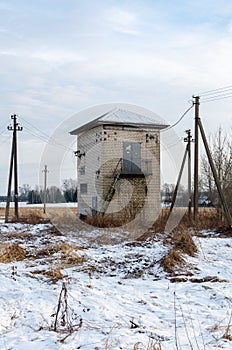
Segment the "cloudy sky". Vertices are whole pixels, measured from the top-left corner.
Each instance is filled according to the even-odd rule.
[[[19,123],[25,128],[19,135],[19,183],[30,183],[33,187],[37,182],[41,159],[45,146],[60,125],[66,132],[73,128],[73,122],[69,125],[70,118],[78,112],[95,105],[118,102],[138,105],[157,113],[169,124],[173,124],[191,104],[191,95],[232,85],[232,2],[227,0],[142,0],[94,0],[35,0],[0,0],[0,71],[1,75],[0,98],[0,193],[6,193],[6,188],[12,133],[6,130],[6,126],[11,123],[10,117],[12,113],[17,113]],[[230,130],[232,119],[232,99],[227,98],[200,104],[201,116],[207,134],[214,132],[221,125],[223,129]],[[75,176],[75,158],[72,153],[75,148],[73,135],[63,140],[52,139],[53,145],[57,147],[57,152],[65,150],[63,142],[67,148],[66,177],[69,171],[70,177]],[[193,128],[193,108],[176,127],[175,132],[180,143],[186,128]],[[165,148],[172,148],[173,142],[171,136],[165,140]],[[76,127],[84,122],[83,117],[76,116]]]

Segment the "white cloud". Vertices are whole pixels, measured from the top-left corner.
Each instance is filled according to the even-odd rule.
[[[188,106],[187,102],[191,95],[199,91],[212,89],[231,84],[232,70],[231,62],[232,54],[232,26],[230,22],[231,6],[226,6],[218,12],[219,2],[210,2],[210,6],[201,3],[202,10],[200,16],[194,15],[200,3],[188,1],[189,6],[177,6],[170,2],[155,2],[145,1],[141,3],[129,1],[125,3],[100,1],[88,9],[86,3],[73,1],[73,11],[65,9],[65,1],[60,2],[64,7],[64,19],[61,8],[56,16],[56,7],[49,9],[49,15],[42,15],[46,8],[40,8],[38,12],[36,2],[29,5],[34,9],[33,13],[25,11],[27,7],[26,1],[22,10],[16,5],[9,18],[2,18],[0,33],[1,38],[0,53],[1,92],[2,100],[0,108],[1,115],[5,116],[16,113],[29,120],[41,129],[50,131],[66,118],[84,108],[92,105],[111,102],[125,102],[139,104],[167,117],[170,123],[175,122]],[[207,128],[216,128],[219,122],[219,114],[221,126],[231,124],[232,107],[228,100],[213,106],[209,104],[202,106],[206,114],[211,112]],[[39,151],[37,147],[35,153],[39,158]],[[182,124],[179,128],[182,133]]]
[[[130,11],[125,10],[121,8],[118,8],[114,7],[107,11],[106,10],[105,18],[106,20],[110,25],[114,31],[119,32],[125,34],[134,35],[138,35],[139,33],[137,26],[138,26],[138,15]]]

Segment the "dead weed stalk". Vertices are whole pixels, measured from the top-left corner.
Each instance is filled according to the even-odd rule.
[[[225,331],[222,337],[224,339],[228,339],[226,340],[232,341],[232,337],[231,330],[230,330],[232,326],[231,324],[232,318],[232,310],[231,312],[228,323],[226,327]]]
[[[70,335],[74,332],[79,330],[82,326],[82,319],[80,316],[77,324],[73,324],[75,320],[76,322],[77,316],[70,308],[68,304],[68,293],[66,285],[65,281],[64,283],[63,281],[61,290],[59,296],[57,308],[56,312],[51,316],[55,317],[55,319],[54,323],[51,328],[54,332],[63,333],[67,333],[67,334],[64,338],[60,340],[61,343],[65,341],[69,335]]]
[[[149,339],[148,343],[149,344],[145,345],[141,342],[138,342],[134,345],[133,350],[162,350],[162,348],[160,342],[158,340],[154,340],[150,338]]]

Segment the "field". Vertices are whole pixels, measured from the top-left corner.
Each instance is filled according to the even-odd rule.
[[[207,223],[205,218],[201,228],[189,228],[182,224],[172,234],[162,231],[161,224],[144,233],[142,237],[122,239],[123,233],[119,228],[103,229],[93,227],[88,229],[74,221],[70,230],[58,230],[57,226],[69,227],[70,221],[76,214],[74,208],[69,211],[60,208],[55,210],[59,215],[58,226],[51,224],[43,214],[41,208],[21,209],[20,215],[26,218],[25,222],[0,223],[0,260],[1,271],[0,304],[1,315],[0,324],[0,349],[5,350],[53,350],[57,349],[72,350],[76,349],[91,350],[113,349],[136,350],[167,350],[174,349],[191,350],[232,349],[232,300],[231,296],[232,278],[231,256],[232,244],[230,231],[210,230],[202,229]]]

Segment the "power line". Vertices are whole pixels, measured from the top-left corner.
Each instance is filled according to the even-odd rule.
[[[39,134],[34,131],[34,136],[36,135],[41,139],[43,138],[44,141],[52,145],[56,145],[61,146],[67,150],[73,151],[72,149],[63,144],[58,140],[57,140],[53,137],[47,134],[31,123],[24,119],[25,118],[20,117],[21,119],[34,129],[38,131],[41,134]],[[28,127],[27,130],[29,130]]]
[[[48,144],[52,146],[58,147],[64,150],[73,152],[73,149],[69,148],[71,147],[66,147],[66,146],[60,143],[53,142],[50,140],[45,138],[44,136],[40,135],[39,134],[32,131],[29,128],[25,127],[24,126],[25,131],[29,134],[35,137]]]
[[[35,129],[39,131],[39,133],[31,131],[27,126],[24,126],[25,131],[35,137],[48,144],[62,148],[62,149],[67,151],[68,150],[72,152],[74,150],[59,142],[45,133],[29,122],[24,119],[25,118],[20,117],[20,119],[21,119],[31,126]],[[0,131],[7,126],[7,122],[0,127]],[[5,130],[2,130],[4,131],[0,132],[0,135],[3,135],[5,132]]]
[[[218,92],[222,93],[232,89],[232,85],[230,85],[228,86],[219,88],[211,90],[200,92],[202,93],[196,94],[199,96],[207,95],[209,94],[220,93]]]
[[[193,97],[197,96],[201,98],[201,101],[202,103],[214,101],[223,99],[230,98],[232,97],[232,85],[228,85],[230,86],[227,86],[215,89],[202,92],[194,96]]]
[[[163,132],[164,132],[174,127],[181,122],[188,112],[193,108],[193,103],[182,115],[174,124],[160,131]]]
[[[216,95],[209,98],[202,99],[201,102],[202,103],[211,102],[224,99],[231,98],[232,96],[232,90],[231,93],[230,93],[220,96],[221,95],[217,96]]]
[[[46,136],[44,137],[50,138],[50,135],[49,135],[34,125],[32,123],[21,117],[20,118],[30,126],[37,130],[38,131],[42,134]]]
[[[2,125],[1,127],[0,125],[0,135],[4,133],[6,128],[8,124],[8,121],[3,124]]]

